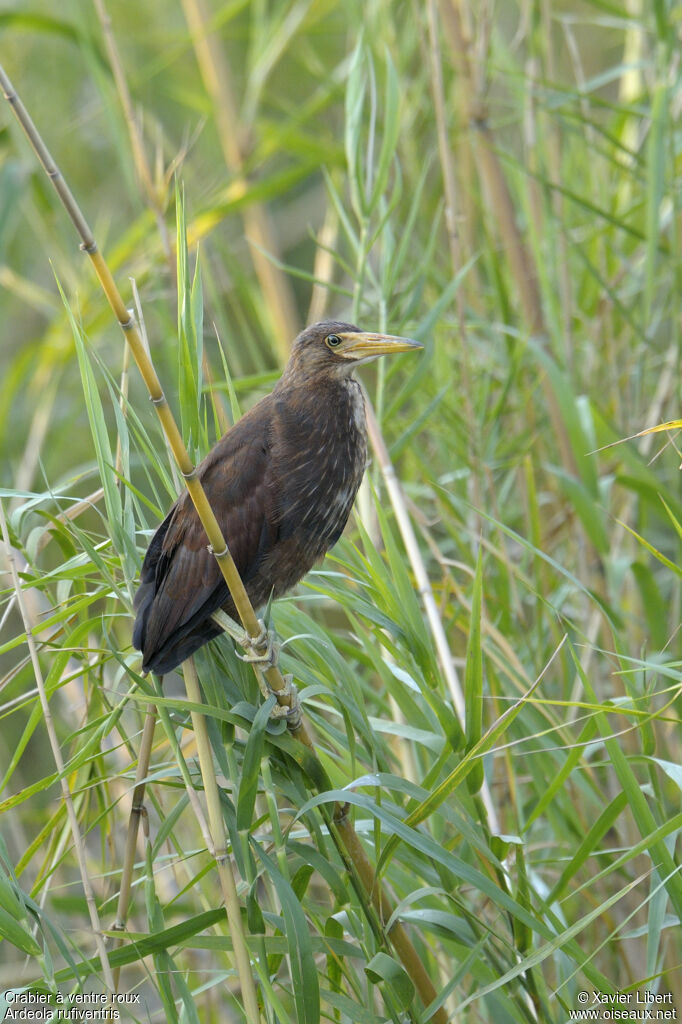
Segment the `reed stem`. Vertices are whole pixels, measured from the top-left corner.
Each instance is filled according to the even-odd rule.
[[[210,852],[215,859],[228,920],[235,958],[241,983],[245,1010],[249,1023],[261,1020],[249,953],[242,923],[238,894],[226,844],[225,829],[205,716],[192,710],[191,714],[208,812],[209,831],[212,848]],[[203,702],[194,660],[191,656],[183,664],[185,684],[189,700],[197,704]]]

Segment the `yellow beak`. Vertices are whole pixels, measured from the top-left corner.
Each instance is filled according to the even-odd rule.
[[[335,349],[335,354],[345,358],[356,360],[366,360],[384,355],[422,349],[423,345],[413,340],[401,337],[368,332],[345,332],[337,335],[343,344]]]

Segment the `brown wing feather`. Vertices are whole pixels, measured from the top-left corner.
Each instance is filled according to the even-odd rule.
[[[186,492],[179,499],[151,541],[142,569],[141,584],[136,597],[137,616],[133,636],[134,645],[143,651],[143,669],[166,673],[220,630],[210,620],[211,613],[221,606],[234,616],[234,609],[217,562],[208,548],[208,539],[189,496]],[[270,499],[269,449],[272,403],[269,395],[222,438],[198,468],[198,473],[246,587],[262,558],[276,540],[277,528]]]

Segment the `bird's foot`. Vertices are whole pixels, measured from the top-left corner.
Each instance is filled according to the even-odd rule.
[[[262,689],[265,697],[275,696],[278,702],[273,709],[270,717],[274,720],[285,719],[288,727],[292,732],[298,729],[302,720],[302,710],[298,694],[297,688],[293,682],[293,674],[287,674],[284,678],[284,687],[277,691],[271,690],[266,686]]]
[[[268,629],[262,619],[258,619],[260,632],[256,638],[244,633],[244,639],[240,641],[245,650],[245,654],[238,654],[239,658],[245,662],[256,664],[264,672],[277,666],[279,658],[280,645],[277,641],[275,631]]]
[[[268,630],[262,619],[258,619],[260,631],[258,635],[254,637],[247,633],[245,629],[219,608],[212,615],[213,620],[238,644],[244,649],[245,653],[236,655],[243,661],[257,665],[262,671],[266,671],[278,664],[280,646],[277,642],[275,630]]]

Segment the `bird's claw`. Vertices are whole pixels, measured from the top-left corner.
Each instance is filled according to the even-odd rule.
[[[275,631],[268,629],[262,619],[257,619],[260,630],[257,636],[253,637],[239,624],[226,614],[221,608],[212,614],[213,620],[238,644],[246,651],[242,654],[236,652],[241,661],[255,664],[264,672],[278,664],[280,646],[277,642]]]
[[[259,675],[259,686],[265,701],[274,696],[278,701],[270,712],[270,717],[273,721],[286,720],[288,727],[293,730],[298,728],[302,719],[302,711],[296,686],[293,682],[293,674],[284,675],[284,687],[279,690],[272,690],[263,677]]]
[[[263,620],[259,619],[260,632],[257,637],[252,637],[245,633],[243,638],[240,642],[245,649],[245,653],[236,655],[244,662],[255,664],[263,671],[276,667],[278,663],[280,646],[276,639],[276,631],[267,629]]]
[[[272,691],[268,689],[267,696],[275,696],[278,701],[271,713],[271,719],[276,720],[285,719],[290,730],[296,730],[300,725],[302,718],[302,710],[298,694],[297,688],[293,682],[293,674],[284,675],[284,688],[277,691]]]

